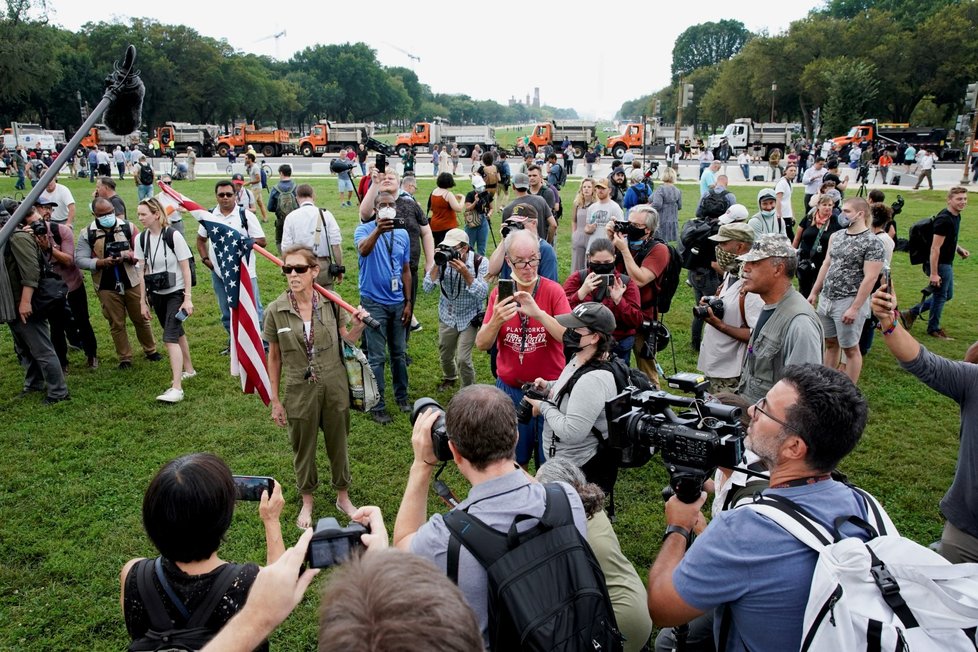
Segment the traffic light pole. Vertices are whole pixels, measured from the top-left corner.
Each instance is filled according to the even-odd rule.
[[[675,124],[675,133],[674,138],[677,150],[680,146],[679,140],[682,121],[682,115],[684,103],[685,89],[684,77],[680,76],[679,90],[677,94],[677,110]]]

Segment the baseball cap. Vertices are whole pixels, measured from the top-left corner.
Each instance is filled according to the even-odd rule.
[[[746,253],[736,258],[740,261],[745,262],[757,261],[773,257],[795,258],[797,254],[786,237],[780,234],[763,234],[756,238],[753,243],[752,248]]]
[[[243,174],[239,173],[235,173],[231,178],[232,182],[241,181],[239,182],[244,182],[244,178]]]
[[[741,204],[735,204],[730,206],[724,214],[719,217],[719,224],[723,225],[738,222],[742,222],[746,221],[749,215],[747,208]]]
[[[595,187],[609,188],[609,182],[607,178],[601,178],[595,179],[594,183]]]
[[[483,178],[477,174],[473,174],[471,178],[471,182],[474,189],[481,190],[485,188],[486,184]]]
[[[516,219],[520,220],[531,219],[538,219],[538,214],[535,208],[528,204],[518,204],[512,208],[513,210],[509,219]]]
[[[35,206],[54,207],[58,207],[59,204],[49,199],[46,199],[43,195],[35,201]]]
[[[755,239],[755,233],[753,228],[742,222],[733,222],[735,223],[721,225],[717,234],[709,237],[710,240],[717,242],[724,242],[733,240],[752,244]]]
[[[469,244],[469,239],[467,235],[463,230],[456,228],[448,230],[444,237],[441,244],[442,244],[448,247],[455,247],[462,243]]]
[[[560,315],[556,317],[557,322],[566,328],[577,328],[584,327],[596,332],[611,335],[616,328],[616,321],[612,311],[602,304],[595,302],[586,302],[578,305],[571,312]]]
[[[519,189],[527,189],[529,186],[529,179],[527,174],[523,173],[518,173],[513,176],[512,184],[514,188]]]

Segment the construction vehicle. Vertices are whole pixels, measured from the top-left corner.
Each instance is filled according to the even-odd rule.
[[[582,158],[596,135],[596,123],[592,121],[568,120],[552,120],[548,122],[540,123],[535,125],[529,139],[528,147],[535,155],[538,150],[551,144],[557,150],[566,139],[573,147],[576,158]]]
[[[845,136],[836,137],[831,140],[839,148],[852,144],[871,145],[881,144],[893,150],[903,141],[908,145],[912,145],[917,149],[926,148],[935,152],[940,161],[959,161],[963,152],[959,149],[951,148],[947,142],[948,130],[944,128],[922,127],[911,127],[905,123],[897,124],[880,123],[877,119],[864,119],[857,125],[853,126]]]
[[[254,124],[241,124],[234,127],[233,133],[218,138],[216,147],[218,155],[223,158],[227,156],[232,147],[237,151],[243,151],[250,145],[264,156],[269,157],[295,153],[295,146],[291,141],[287,130],[271,128],[256,128]]]
[[[412,132],[399,134],[394,145],[399,156],[404,156],[409,148],[419,148],[423,151],[428,151],[433,145],[449,145],[454,144],[458,145],[459,154],[462,158],[469,156],[474,146],[479,145],[484,152],[490,147],[496,145],[494,129],[488,126],[451,126],[441,123],[418,122],[414,126]]]
[[[194,124],[183,122],[166,122],[163,126],[157,127],[155,131],[155,137],[159,141],[162,152],[167,153],[169,143],[172,139],[174,143],[173,149],[177,152],[185,152],[187,147],[193,147],[198,155],[208,157],[213,156],[216,150],[216,143],[222,129],[218,125],[200,124]]]
[[[606,143],[606,148],[615,158],[620,160],[629,149],[640,149],[657,144],[657,124],[653,122],[644,123],[638,122],[624,125],[621,133],[607,138]]]
[[[88,135],[81,139],[79,150],[75,153],[80,157],[85,155],[86,149],[102,147],[111,152],[118,145],[126,149],[135,144],[139,144],[141,140],[141,134],[138,130],[123,136],[117,135],[110,131],[106,125],[102,124],[96,124],[90,131]]]
[[[763,158],[766,160],[774,149],[780,149],[783,153],[789,147],[794,137],[801,132],[802,126],[798,123],[767,123],[755,122],[750,118],[738,118],[732,123],[728,124],[722,133],[711,135],[708,140],[708,146],[712,149],[717,148],[723,140],[726,140],[733,154],[752,149],[758,142],[763,152]]]
[[[320,120],[318,124],[314,125],[308,135],[299,140],[298,151],[305,157],[315,156],[319,157],[326,153],[339,151],[348,146],[357,147],[360,143],[373,136],[374,130],[373,125],[368,123],[332,123],[327,120]]]
[[[37,149],[56,151],[56,140],[48,131],[43,129],[40,125],[12,122],[11,127],[3,130],[2,145],[12,151],[18,145],[30,150]]]

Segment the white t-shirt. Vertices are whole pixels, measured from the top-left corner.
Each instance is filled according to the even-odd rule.
[[[737,161],[738,165],[746,165],[750,164],[751,160],[746,151],[742,151],[737,157]]]
[[[876,236],[880,241],[884,250],[884,266],[889,266],[891,263],[893,253],[895,249],[895,244],[893,240],[884,230],[876,234]]]
[[[253,239],[265,238],[264,232],[259,221],[253,212],[244,209],[247,227],[247,234],[244,228],[243,230],[238,206],[227,217],[221,213],[220,207],[215,207],[210,219],[215,222],[226,225]],[[198,230],[198,237],[208,238],[208,256],[214,263],[214,271],[221,278],[220,268],[217,264],[212,244],[205,228],[202,224]],[[252,253],[248,261],[249,274],[253,278],[257,278],[256,265],[257,254]]]
[[[327,234],[329,245],[339,245],[342,241],[341,231],[332,213],[326,209],[322,210],[322,220],[319,210],[312,201],[306,200],[300,207],[288,214],[284,222],[282,238],[282,249],[298,245],[310,247],[318,257],[332,257],[332,253],[327,246]],[[314,247],[316,236],[317,226],[320,232],[318,247]],[[324,232],[322,223],[324,219],[326,227]]]
[[[935,161],[935,157],[932,155],[924,153],[919,160],[920,170],[930,170],[934,168]]]
[[[173,251],[167,246],[162,230],[158,236],[147,230],[141,233],[136,237],[135,258],[144,262],[146,274],[169,272],[175,274],[175,282],[172,287],[154,293],[159,294],[168,294],[185,289],[185,283],[178,261],[189,260],[192,256],[190,249],[181,233],[173,229]],[[146,238],[146,251],[143,250],[143,243]]]
[[[807,169],[803,176],[803,182],[805,186],[805,194],[814,195],[818,193],[822,184],[822,180],[827,172],[827,168],[823,166],[821,169],[814,167]]]
[[[597,202],[593,203],[588,207],[587,218],[587,224],[593,224],[597,227],[589,237],[587,245],[589,247],[594,240],[608,237],[604,226],[610,221],[622,221],[625,219],[624,214],[620,206],[616,202],[609,200],[602,202]]]
[[[59,205],[53,209],[50,221],[56,223],[65,224],[67,221],[69,206],[75,204],[71,191],[64,185],[57,183],[54,192],[50,193],[46,191],[41,194],[39,200],[54,202]]]
[[[783,175],[776,185],[775,194],[781,194],[781,214],[782,218],[793,218],[793,211],[791,202],[792,190],[792,185]]]
[[[236,201],[239,207],[247,209],[255,205],[255,197],[251,190],[243,186],[236,194]]]
[[[697,368],[706,375],[715,378],[735,378],[740,376],[748,346],[746,342],[741,342],[723,333],[707,324],[704,328]],[[725,306],[723,322],[737,328],[744,327],[739,306],[739,295],[743,282],[740,278],[728,286],[730,275],[724,277],[720,296],[723,300]],[[759,295],[749,292],[744,299],[744,312],[748,327],[754,328],[764,305],[763,301]]]

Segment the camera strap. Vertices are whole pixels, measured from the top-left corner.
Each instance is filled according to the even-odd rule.
[[[318,209],[320,220],[317,224],[314,239],[314,244],[313,248],[317,256],[320,242],[320,233],[323,232],[326,239],[327,253],[325,257],[332,259],[333,256],[324,214],[321,208]]]

